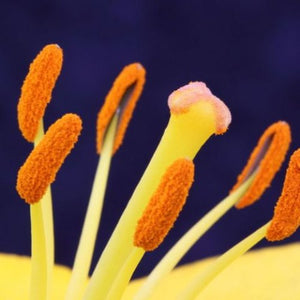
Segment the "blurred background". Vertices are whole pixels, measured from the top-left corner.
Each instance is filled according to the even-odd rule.
[[[16,110],[21,86],[32,60],[45,45],[51,43],[58,43],[64,49],[64,65],[45,116],[46,127],[67,112],[77,113],[82,117],[84,129],[77,145],[62,167],[52,187],[55,223],[56,263],[72,266],[98,159],[95,150],[95,132],[96,116],[113,81],[124,66],[133,62],[141,62],[147,70],[146,85],[127,132],[123,145],[113,159],[104,208],[95,252],[93,267],[97,260],[158,143],[169,118],[167,98],[172,91],[191,81],[204,81],[216,96],[223,100],[231,110],[233,119],[229,130],[224,136],[212,136],[195,159],[196,169],[196,178],[187,203],[176,224],[160,248],[145,256],[135,275],[140,276],[147,274],[172,245],[202,216],[228,194],[262,132],[272,123],[279,120],[286,120],[291,125],[293,141],[289,155],[300,146],[300,63],[300,44],[299,40],[300,22],[300,1],[216,1],[91,1],[68,0],[64,1],[24,1],[2,0],[0,6],[0,139],[0,183],[1,191],[0,214],[0,251],[25,255],[30,255],[30,228],[29,207],[20,199],[15,190],[16,174],[33,147],[22,138],[17,125]],[[185,263],[224,252],[263,224],[272,217],[274,204],[280,194],[287,162],[260,201],[251,207],[239,211],[234,208],[195,245],[180,263]],[[299,240],[299,232],[282,243],[289,243]],[[271,245],[264,241],[256,247],[262,247]]]

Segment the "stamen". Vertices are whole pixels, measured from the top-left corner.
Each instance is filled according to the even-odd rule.
[[[25,139],[31,142],[33,142],[38,131],[39,124],[44,114],[47,105],[51,99],[52,91],[54,87],[61,70],[63,57],[62,49],[57,44],[51,44],[44,47],[31,64],[29,71],[25,79],[21,90],[21,94],[17,108],[19,127]]]
[[[76,114],[66,114],[52,125],[49,128],[41,142],[35,147],[23,165],[18,172],[17,185],[16,187],[19,194],[28,204],[33,204],[39,201],[45,193],[47,188],[55,179],[56,174],[66,157],[70,152],[76,142],[81,131],[82,125],[81,120]]]
[[[121,105],[121,114],[115,139],[113,151],[115,153],[121,145],[129,122],[132,116],[134,109],[142,91],[145,81],[145,70],[141,64],[137,63],[133,63],[125,67],[114,82],[110,91],[106,97],[105,102],[98,115],[97,122],[97,153],[100,154],[102,149],[104,136],[108,126],[113,116]]]
[[[300,149],[295,151],[291,157],[287,171],[282,192],[280,197],[275,207],[274,211],[274,215],[272,219],[271,224],[267,231],[266,238],[270,241],[278,241],[286,238],[293,234],[298,228],[300,224]]]
[[[178,159],[167,169],[157,189],[151,198],[142,216],[139,220],[136,229],[134,237],[134,246],[143,248],[146,251],[151,251],[157,248],[162,242],[172,227],[184,205],[194,178],[194,165],[192,161],[185,159]]]
[[[18,105],[18,115],[19,127],[24,137],[29,141],[34,143],[35,148],[44,137],[43,118],[44,112],[47,104],[51,98],[51,93],[61,69],[62,63],[62,51],[58,45],[47,45],[39,54],[30,66],[30,69],[22,87],[20,99]],[[51,299],[52,273],[54,262],[54,242],[53,223],[52,204],[51,189],[49,185],[40,203],[30,207],[32,244],[32,257],[30,299]]]
[[[194,165],[192,161],[187,159],[178,159],[169,166],[162,177],[159,186],[151,198],[148,205],[145,210],[137,225],[134,237],[134,247],[124,263],[113,284],[108,295],[105,299],[110,300],[121,299],[127,285],[134,271],[144,255],[145,251],[151,251],[159,246],[172,227],[184,205],[194,178]],[[98,294],[102,294],[102,290],[98,289]]]
[[[98,115],[97,124],[97,150],[99,154],[101,153],[94,181],[87,211],[79,243],[76,254],[72,273],[66,296],[66,300],[74,300],[79,299],[82,293],[90,267],[98,229],[100,222],[106,187],[112,155],[120,146],[137,101],[142,91],[145,80],[145,70],[140,64],[135,63],[125,67],[113,83],[113,86],[106,97],[105,102]]]
[[[169,165],[176,160],[183,157],[192,160],[202,146],[210,136],[218,131],[218,124],[216,114],[215,106],[210,96],[206,101],[199,101],[192,104],[186,113],[174,114],[171,110],[171,116],[169,122],[161,140],[151,160],[121,217],[116,228],[104,250],[91,278],[85,294],[85,299],[97,299],[99,288],[104,299],[108,293],[120,269],[129,256],[134,247],[131,239],[134,234],[136,225],[144,210],[147,205],[149,198],[155,191],[159,184],[160,179]],[[182,98],[176,100],[177,103],[182,102],[182,106],[189,98],[184,95],[193,95],[192,90],[202,89],[197,85],[189,85],[185,93],[181,94]],[[228,110],[226,116],[231,115],[228,109],[224,104],[224,109]],[[228,122],[223,122],[228,126]],[[122,249],[121,253],[118,249]]]
[[[291,141],[291,134],[289,125],[286,122],[280,121],[279,122],[272,124],[264,133],[259,140],[257,145],[254,149],[244,169],[238,177],[237,182],[230,192],[234,192],[254,171],[258,172],[251,186],[236,205],[236,208],[243,208],[250,205],[260,198],[264,192],[270,185],[274,177],[280,168],[284,160]]]

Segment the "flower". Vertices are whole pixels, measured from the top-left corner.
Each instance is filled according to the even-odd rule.
[[[128,285],[133,272],[145,253],[158,247],[174,224],[187,198],[194,176],[194,157],[212,134],[225,134],[231,121],[231,114],[224,102],[214,96],[203,82],[192,82],[176,90],[169,96],[170,120],[158,146],[118,223],[90,278],[88,277],[102,206],[111,160],[121,144],[136,103],[142,92],[145,80],[145,71],[141,64],[136,63],[125,67],[115,81],[98,115],[97,126],[97,151],[100,156],[86,217],[73,269],[54,265],[54,246],[52,204],[50,185],[63,162],[77,141],[82,128],[81,118],[74,114],[67,114],[52,124],[44,135],[43,117],[62,64],[62,49],[56,45],[47,45],[32,63],[22,88],[18,109],[19,127],[25,139],[34,143],[34,148],[19,171],[16,188],[20,196],[30,207],[32,241],[31,276],[28,281],[29,259],[8,255],[1,255],[0,260],[6,265],[5,270],[20,270],[20,279],[11,279],[8,273],[6,280],[11,280],[0,292],[11,299],[26,298],[29,291],[29,299],[87,299],[121,299],[123,294],[126,299],[150,299],[163,282],[165,286],[160,298],[170,298],[172,294],[180,299],[194,299],[212,281],[228,265],[264,237],[270,240],[286,238],[300,226],[300,209],[298,196],[299,182],[299,149],[291,157],[282,194],[278,201],[272,220],[235,246],[207,267],[207,271],[198,274],[198,264],[172,271],[182,256],[212,225],[234,205],[240,208],[251,204],[258,199],[269,185],[282,164],[290,143],[290,129],[286,122],[278,122],[269,127],[259,141],[231,193],[180,239],[146,280]],[[253,264],[253,254],[249,254],[250,268],[245,257],[245,263],[250,269]],[[254,257],[265,257],[269,250],[263,250]],[[294,247],[285,247],[280,253],[293,251]],[[230,285],[225,281],[219,285],[225,288]],[[239,290],[235,296],[229,296],[241,298]],[[221,298],[212,293],[214,298]]]

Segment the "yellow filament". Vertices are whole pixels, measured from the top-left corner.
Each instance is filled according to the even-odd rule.
[[[159,286],[161,282],[167,275],[177,264],[180,260],[199,239],[207,231],[231,208],[234,206],[245,193],[251,185],[255,177],[256,173],[255,171],[237,190],[228,196],[202,218],[187,232],[184,235],[169,251],[164,257],[156,266],[147,279],[134,298],[134,300],[150,299],[151,296]]]
[[[153,194],[159,183],[161,177],[169,165],[177,159],[184,157],[192,160],[206,140],[215,132],[215,114],[212,105],[208,102],[201,101],[191,107],[187,113],[171,115],[170,120],[163,136],[144,174],[134,192],[114,232],[105,248],[92,276],[86,291],[84,299],[88,300],[97,299],[104,299],[107,294],[124,262],[134,247],[132,239],[137,222],[146,206],[149,196]]]
[[[31,275],[30,300],[51,299],[52,274],[54,262],[54,244],[53,219],[51,189],[49,186],[43,198],[37,203],[33,205],[30,205],[31,227],[32,245],[32,268]],[[34,141],[34,146],[36,146],[41,140],[44,135],[43,120],[40,121],[39,129]]]
[[[145,250],[141,248],[137,247],[134,247],[123,266],[114,282],[112,287],[111,288],[109,293],[106,298],[106,300],[114,300],[121,299],[124,292],[131,278],[134,271],[141,260],[145,252]]]
[[[106,187],[109,171],[112,153],[119,115],[115,114],[109,126],[103,143],[102,150],[94,181],[89,203],[77,252],[70,281],[67,292],[66,299],[72,300],[81,299],[83,293],[91,263],[97,233],[100,221]]]
[[[47,299],[52,299],[51,293],[52,291],[53,272],[54,262],[54,231],[53,218],[52,197],[51,192],[51,188],[50,185],[47,189],[45,194],[41,200],[42,212],[43,219],[44,225],[45,237],[46,249],[47,271]]]
[[[196,299],[201,291],[220,273],[236,259],[246,252],[265,237],[267,230],[270,225],[270,221],[263,226],[229,250],[221,256],[202,273],[195,276],[194,280],[178,295],[177,299],[184,300],[189,300]]]
[[[43,218],[42,211],[42,206],[40,202],[30,206],[31,228],[31,236],[32,240],[31,245],[32,259],[31,272],[30,295],[30,300],[34,300],[47,299],[47,259],[46,248],[45,231]]]

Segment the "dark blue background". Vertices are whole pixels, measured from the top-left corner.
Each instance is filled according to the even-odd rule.
[[[78,144],[63,166],[53,187],[56,247],[56,261],[70,266],[73,260],[97,162],[95,150],[95,126],[97,112],[115,77],[126,64],[137,61],[141,62],[147,70],[147,80],[144,92],[132,120],[123,145],[113,159],[111,173],[100,231],[95,253],[95,263],[153,152],[168,121],[167,97],[175,89],[191,81],[200,80],[206,82],[216,96],[224,100],[231,110],[233,119],[230,129],[224,136],[212,137],[195,160],[196,166],[196,178],[188,202],[175,227],[159,249],[145,257],[139,269],[138,275],[147,273],[172,244],[197,220],[228,193],[258,138],[265,128],[277,120],[286,120],[291,124],[293,136],[292,151],[300,146],[300,87],[300,44],[299,39],[300,17],[300,1],[210,1],[77,1],[22,1],[2,0],[0,6],[0,139],[0,179],[1,191],[0,214],[0,251],[30,255],[30,226],[28,206],[18,197],[14,187],[18,168],[24,161],[33,147],[22,138],[17,126],[16,107],[22,82],[27,73],[29,64],[42,47],[49,43],[57,43],[64,49],[64,63],[62,72],[46,112],[45,121],[47,127],[66,112],[78,113],[83,119],[84,129]],[[270,219],[275,202],[280,194],[284,173],[283,169],[260,202],[242,211],[232,210],[183,258],[185,262],[221,253]],[[287,241],[299,240],[299,232]],[[267,246],[266,241],[259,246]]]

